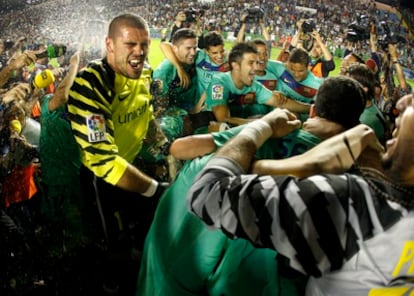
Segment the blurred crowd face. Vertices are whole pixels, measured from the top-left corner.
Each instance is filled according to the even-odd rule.
[[[176,20],[181,22],[185,22],[186,18],[186,15],[184,11],[180,11],[180,13],[179,11],[176,17]]]
[[[220,65],[224,63],[225,61],[225,52],[224,45],[219,45],[215,46],[209,46],[206,50],[206,52],[209,57],[211,61],[217,65]]]
[[[265,75],[265,71],[267,66],[268,58],[268,52],[266,46],[261,44],[257,44],[256,46],[258,53],[258,62],[256,71],[258,75]]]
[[[322,50],[320,45],[316,42],[315,41],[311,51],[310,52],[311,57],[316,58],[320,58],[318,57],[322,56]]]
[[[42,57],[44,58],[37,59],[36,62],[37,64],[44,65],[48,65],[49,61],[49,58],[47,57]],[[38,48],[38,52],[41,52],[47,49],[46,45],[40,45],[39,50]]]
[[[142,28],[138,28],[126,26],[121,26],[114,38],[106,37],[106,43],[108,62],[115,72],[131,79],[138,79],[141,74],[148,55],[151,40],[148,31]]]
[[[340,67],[340,73],[341,75],[345,75],[346,74],[346,70],[349,66],[353,64],[357,64],[358,62],[357,58],[355,56],[351,55],[346,55],[342,60]]]
[[[189,39],[184,39],[179,42],[175,45],[173,47],[175,54],[177,58],[181,63],[190,65],[194,63],[197,49],[197,39],[195,38],[187,38]]]
[[[279,59],[281,62],[286,63],[288,61],[289,57],[289,53],[290,52],[286,51],[282,53]]]

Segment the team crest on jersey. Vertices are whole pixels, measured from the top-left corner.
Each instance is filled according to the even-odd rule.
[[[252,104],[256,102],[256,93],[254,92],[250,92],[246,94],[245,93],[244,99],[242,104]]]
[[[223,96],[224,90],[223,86],[219,85],[213,85],[212,88],[212,99],[215,100],[219,100],[223,99]]]
[[[223,64],[219,66],[219,71],[222,72],[226,72],[230,70],[230,66],[228,62],[227,62],[223,63]]]
[[[309,87],[303,87],[303,90],[304,96],[309,97],[316,95],[315,94],[315,93],[313,89]]]
[[[269,90],[276,90],[277,82],[277,80],[268,80],[267,83],[267,85],[266,85]]]
[[[104,116],[101,114],[92,114],[86,118],[86,122],[88,138],[88,142],[92,143],[105,141],[106,139],[106,128]]]

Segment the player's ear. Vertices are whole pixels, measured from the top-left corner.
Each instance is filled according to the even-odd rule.
[[[113,48],[113,39],[108,37],[106,37],[105,42],[106,50],[108,53],[112,53],[114,49]]]

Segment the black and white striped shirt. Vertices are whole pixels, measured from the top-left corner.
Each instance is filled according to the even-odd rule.
[[[376,286],[385,286],[394,278],[401,276],[413,276],[413,271],[406,269],[396,273],[396,267],[404,255],[404,249],[409,241],[414,241],[414,216],[412,211],[408,211],[395,203],[389,202],[379,196],[361,176],[351,174],[335,175],[317,175],[302,179],[286,176],[261,176],[245,174],[238,164],[224,157],[214,157],[198,176],[188,195],[188,203],[189,209],[211,227],[220,229],[232,238],[238,237],[247,239],[259,247],[272,248],[290,259],[290,266],[301,272],[319,278],[338,270],[348,269],[346,264],[366,252],[369,256],[360,257],[351,269],[355,269],[356,273],[344,282],[352,284],[359,281],[358,274],[368,274],[373,277],[367,282],[353,284],[360,291],[364,291]],[[402,193],[378,181],[377,186],[395,197]],[[393,242],[388,245],[383,243],[379,246],[369,243],[379,237],[384,240],[383,235]],[[408,223],[407,231],[393,231],[397,224]]]

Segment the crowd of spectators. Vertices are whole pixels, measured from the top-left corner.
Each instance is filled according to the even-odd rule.
[[[202,17],[200,24],[207,30],[213,30],[220,38],[220,47],[225,45],[222,37],[235,36],[245,32],[251,38],[262,35],[267,42],[261,43],[256,40],[256,47],[263,49],[260,63],[267,67],[272,46],[283,47],[285,40],[298,34],[300,20],[313,18],[316,29],[313,36],[317,42],[315,47],[327,46],[330,52],[343,59],[341,68],[345,68],[346,62],[359,63],[368,70],[377,73],[379,87],[372,85],[372,93],[379,90],[383,92],[372,94],[372,100],[382,98],[381,104],[391,106],[386,114],[395,119],[394,99],[403,95],[403,91],[411,92],[411,88],[407,85],[401,65],[408,67],[413,64],[412,45],[408,23],[400,17],[404,14],[393,7],[387,6],[368,0],[335,0],[259,1],[241,2],[236,0],[224,1],[201,0],[197,2],[185,2],[174,0],[135,1],[131,0],[94,0],[90,1],[68,0],[32,0],[34,1],[19,2],[20,6],[1,7],[0,14],[0,71],[0,86],[2,94],[0,109],[0,131],[4,132],[0,138],[2,146],[5,177],[1,181],[0,192],[22,193],[23,184],[27,184],[27,198],[20,200],[10,198],[11,203],[0,204],[0,221],[11,230],[12,235],[4,240],[11,245],[0,244],[0,265],[8,268],[0,268],[0,291],[4,288],[14,290],[25,289],[26,282],[31,290],[32,284],[52,289],[53,284],[57,290],[67,290],[68,295],[79,294],[69,288],[79,289],[70,282],[78,279],[78,274],[71,274],[73,270],[83,270],[82,279],[89,271],[83,269],[83,260],[95,251],[87,249],[80,258],[70,243],[73,235],[65,230],[71,226],[59,212],[49,211],[53,219],[49,219],[47,209],[39,201],[47,201],[58,190],[49,190],[54,186],[65,189],[71,187],[61,184],[48,184],[46,157],[37,151],[46,151],[45,146],[54,151],[63,151],[43,142],[31,140],[27,131],[31,121],[38,140],[41,124],[43,132],[47,130],[47,125],[39,119],[43,116],[40,112],[47,104],[40,103],[53,98],[69,98],[68,81],[64,92],[55,92],[65,80],[65,74],[72,72],[72,75],[89,60],[102,57],[106,32],[107,22],[116,16],[126,12],[137,14],[148,20],[153,38],[161,38],[162,31],[170,36],[172,25],[179,13],[192,11]],[[306,73],[297,78],[292,76],[296,83],[303,85],[305,92],[299,95],[287,90],[294,84],[286,84],[282,90],[292,96],[308,98],[315,96],[320,80],[307,72],[310,60],[308,56],[309,50],[304,48],[302,39],[295,44],[291,43],[288,64],[298,64],[306,71],[295,71]],[[370,40],[362,40],[353,43],[346,37],[349,24],[362,19],[366,14],[371,21],[369,30],[376,26],[380,49],[388,52],[388,59],[378,62],[372,59],[366,60],[365,56],[377,53],[370,45]],[[53,62],[44,56],[46,45],[63,43],[67,49],[66,56],[61,56]],[[385,31],[381,22],[385,20],[394,35],[400,37],[398,48],[393,44],[380,44]],[[255,7],[264,13],[259,22],[248,22],[241,18],[242,13]],[[282,89],[282,75],[289,72],[284,63],[272,66],[277,75],[266,77],[269,81],[280,81],[278,85]],[[176,74],[169,85],[167,79],[161,78],[157,80],[165,84],[165,94],[171,98],[171,89],[177,84]],[[275,92],[267,101],[271,107],[280,106],[275,103],[288,94]],[[225,62],[223,47],[220,62],[215,62],[225,73],[232,61]],[[192,43],[191,49],[202,57],[196,47],[198,34],[194,33],[189,37]],[[54,169],[49,175],[52,181],[60,181],[53,172],[61,171],[58,165],[48,164]],[[9,223],[8,214],[18,217],[19,227]],[[202,37],[204,49],[209,49],[208,34]],[[260,85],[259,91],[263,92],[263,100],[274,90],[264,91],[264,86]],[[14,147],[16,142],[26,150],[34,153],[22,153]],[[218,122],[229,123],[227,111],[223,120],[214,114]],[[10,153],[16,154],[16,165],[10,161],[11,157],[4,157]],[[62,119],[66,116],[64,107],[55,119]],[[72,214],[77,222],[76,211],[67,211],[69,221]],[[192,112],[189,116],[182,116],[183,121],[196,118]],[[75,238],[83,243],[84,237],[76,232]],[[217,85],[222,81],[218,78],[213,85],[209,79],[208,87]],[[162,98],[162,94],[151,88],[152,94]],[[137,61],[133,59],[128,62],[135,69]],[[206,104],[214,100],[211,95],[206,96]],[[327,54],[323,52],[322,56],[312,59],[316,61],[323,57],[327,59]],[[398,85],[392,84],[394,75],[398,78]],[[48,93],[45,100],[40,100],[40,94]],[[20,224],[19,217],[31,218]],[[173,54],[180,56],[183,52],[176,49]],[[189,69],[192,70],[196,60],[191,61]],[[39,85],[44,79],[47,83],[45,87]],[[26,172],[26,162],[30,162],[29,171]],[[203,73],[212,80],[212,73]],[[204,92],[197,89],[197,98]],[[60,260],[61,253],[66,255],[65,260]],[[196,83],[200,74],[192,77]],[[346,61],[348,57],[361,60]],[[11,178],[10,171],[18,173]],[[49,283],[44,285],[43,279],[48,279]],[[53,222],[55,217],[62,225]],[[108,196],[118,196],[108,191]],[[33,157],[27,161],[23,156]],[[373,64],[376,70],[367,67]],[[191,112],[199,107],[198,102]],[[70,189],[79,189],[80,186],[74,186]],[[140,259],[139,248],[136,257]],[[98,254],[96,258],[107,255]],[[78,50],[82,50],[82,55],[78,54]],[[18,100],[22,105],[14,104]],[[22,182],[23,176],[29,176]],[[156,71],[152,78],[157,78]],[[205,102],[200,98],[200,105]],[[56,126],[53,121],[49,126]],[[213,113],[215,105],[209,112]],[[238,73],[249,73],[243,70]],[[383,74],[381,82],[379,74]],[[163,52],[167,59],[169,55]],[[160,177],[161,173],[154,174]],[[385,65],[381,71],[381,65]]]
[[[389,7],[388,11],[383,10],[384,5],[370,0],[348,0],[344,1],[334,0],[327,1],[323,0],[315,1],[309,0],[287,1],[276,0],[270,1],[196,1],[192,2],[171,0],[141,1],[134,1],[130,0],[100,1],[56,0],[58,1],[33,1],[24,9],[1,11],[0,25],[2,29],[0,38],[4,40],[8,39],[15,40],[23,34],[27,37],[27,45],[49,42],[62,42],[66,44],[75,44],[82,43],[85,49],[92,49],[94,54],[98,54],[102,44],[104,30],[107,20],[123,12],[127,11],[139,14],[147,20],[154,33],[153,37],[159,37],[162,30],[170,27],[179,11],[192,9],[204,11],[203,20],[205,25],[212,24],[221,32],[232,33],[236,36],[240,23],[241,12],[251,7],[260,7],[264,12],[264,18],[269,32],[275,45],[281,46],[286,37],[294,35],[297,21],[301,18],[315,18],[318,31],[325,39],[330,50],[340,56],[341,48],[345,46],[346,32],[349,24],[356,21],[363,15],[368,15],[381,31],[380,22],[386,20],[392,31],[403,38],[400,47],[402,63],[406,66],[413,64],[411,47],[412,43],[410,36],[410,22],[414,19],[408,9]],[[256,24],[249,24],[248,33],[260,33],[260,27]],[[367,47],[368,42],[362,42],[362,48]]]

